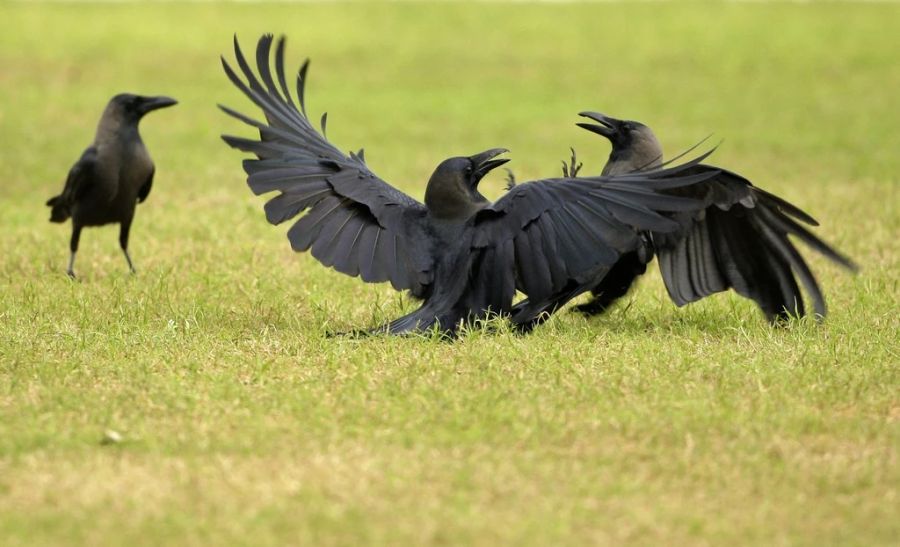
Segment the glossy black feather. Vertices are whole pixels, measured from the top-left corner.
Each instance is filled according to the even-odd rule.
[[[386,266],[397,257],[388,246],[378,245],[379,241],[424,237],[420,221],[425,215],[424,206],[376,177],[358,160],[341,152],[314,129],[307,118],[304,92],[308,63],[304,63],[297,75],[297,95],[301,105],[298,110],[289,93],[284,68],[284,39],[278,40],[274,56],[275,75],[271,70],[273,36],[265,35],[259,40],[256,50],[256,74],[246,60],[236,39],[234,43],[235,58],[243,79],[239,77],[223,57],[222,65],[231,82],[263,111],[267,123],[257,121],[226,107],[220,107],[229,115],[259,130],[260,140],[228,136],[222,137],[230,146],[255,154],[258,159],[245,162],[249,186],[256,193],[281,192],[266,204],[267,219],[274,224],[285,222],[306,212],[289,230],[288,238],[296,251],[311,250],[314,257],[344,273],[363,276],[366,281],[391,281],[396,288],[421,290],[420,281],[429,279],[430,258],[419,253],[400,269]],[[349,226],[356,228],[351,238],[342,232]],[[331,249],[339,243],[348,246],[344,251]],[[360,244],[373,244],[373,248],[358,248]],[[415,254],[418,246],[410,245],[410,252]],[[409,266],[417,271],[406,271]]]
[[[716,177],[680,192],[697,197],[696,192],[704,192],[712,204],[703,214],[682,216],[680,220],[685,227],[683,231],[653,238],[661,263],[672,261],[677,267],[662,267],[663,278],[677,304],[682,305],[734,286],[739,293],[756,301],[770,320],[789,314],[805,312],[802,298],[795,276],[799,279],[813,301],[815,314],[824,317],[826,310],[824,297],[814,276],[800,253],[787,236],[793,235],[833,261],[852,269],[853,263],[796,222],[793,217],[814,225],[815,220],[797,207],[767,192],[760,191],[743,178],[730,172],[720,170]],[[695,172],[713,168],[700,165],[691,170]],[[719,234],[714,246],[710,232]]]
[[[698,164],[681,172],[691,174],[716,171],[716,176],[693,185],[663,190],[664,193],[705,201],[709,204],[706,208],[692,212],[676,212],[666,216],[680,225],[680,229],[666,231],[652,230],[653,251],[658,257],[662,276],[670,296],[677,305],[681,306],[732,287],[740,294],[756,301],[768,319],[775,320],[788,314],[805,313],[803,301],[795,276],[799,279],[813,301],[815,314],[824,316],[826,311],[824,297],[814,276],[802,256],[788,237],[793,235],[833,261],[853,270],[855,264],[797,223],[794,218],[815,226],[816,220],[785,200],[756,188],[743,177],[719,168]],[[597,295],[610,292],[602,281],[593,291]],[[599,312],[606,309],[608,304],[594,306]]]

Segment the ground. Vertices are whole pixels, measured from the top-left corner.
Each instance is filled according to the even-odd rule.
[[[7,3],[0,5],[0,384],[0,543],[7,545],[91,544],[494,544],[895,545],[900,533],[898,286],[900,216],[897,4],[578,4],[578,3],[77,4]],[[519,180],[555,175],[570,146],[578,148],[587,173],[600,171],[608,144],[574,126],[577,111],[589,109],[648,123],[672,155],[710,134],[720,147],[712,159],[809,210],[823,222],[818,233],[863,265],[857,276],[812,256],[832,312],[823,324],[805,320],[773,330],[750,302],[723,294],[679,310],[670,303],[655,270],[608,316],[587,320],[565,311],[525,338],[495,325],[474,329],[454,344],[427,337],[353,340],[327,337],[326,332],[378,324],[410,308],[410,302],[387,287],[362,284],[291,252],[282,227],[271,227],[244,182],[239,153],[221,143],[219,134],[248,132],[215,108],[217,102],[253,112],[223,76],[217,56],[229,55],[234,32],[250,47],[261,32],[288,33],[288,64],[312,57],[309,109],[330,112],[329,137],[345,150],[365,146],[372,170],[420,199],[433,165],[448,156],[507,146]],[[146,117],[141,128],[157,166],[156,183],[131,232],[137,275],[129,275],[112,227],[85,231],[74,283],[65,276],[69,227],[49,224],[43,202],[61,188],[67,169],[89,142],[105,100],[120,91],[172,95],[181,104]],[[502,195],[502,172],[484,182],[489,197]]]

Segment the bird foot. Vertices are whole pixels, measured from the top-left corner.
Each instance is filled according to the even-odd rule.
[[[592,300],[584,304],[574,306],[572,309],[586,317],[591,317],[603,313],[607,310],[608,305],[603,302]]]
[[[77,279],[76,276],[75,272],[72,270],[70,269],[66,271],[67,275],[70,279],[75,280]]]
[[[569,164],[566,164],[565,160],[562,161],[563,176],[567,178],[575,178],[580,170],[582,168],[583,164],[577,161],[577,156],[574,148],[570,148],[571,154]]]
[[[506,190],[510,190],[516,186],[516,181],[514,173],[511,169],[505,168],[507,175],[506,179],[507,183]]]

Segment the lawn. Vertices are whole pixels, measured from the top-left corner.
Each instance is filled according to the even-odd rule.
[[[898,286],[900,221],[899,4],[523,4],[519,3],[85,4],[2,3],[0,7],[0,499],[0,543],[7,545],[299,544],[643,545],[895,545],[900,535],[900,408]],[[601,170],[609,145],[574,126],[577,111],[590,109],[651,124],[672,156],[712,132],[723,143],[712,159],[807,209],[823,222],[818,233],[863,265],[855,277],[814,256],[810,258],[829,299],[831,314],[823,324],[804,320],[773,330],[752,304],[729,293],[678,310],[669,300],[655,270],[606,317],[587,320],[566,310],[525,338],[500,328],[474,329],[452,344],[431,337],[348,339],[326,337],[327,331],[374,325],[410,308],[409,300],[385,286],[370,286],[291,252],[282,227],[271,227],[244,181],[239,155],[217,136],[248,131],[214,108],[220,102],[256,114],[223,75],[217,56],[229,54],[234,32],[250,47],[261,32],[287,33],[289,66],[313,58],[307,100],[313,115],[329,110],[329,138],[345,150],[365,147],[372,170],[421,200],[430,170],[443,158],[504,146],[519,180],[555,175],[570,146],[577,147],[589,173]],[[154,190],[137,212],[130,248],[139,273],[129,276],[112,228],[85,230],[74,283],[65,276],[69,228],[50,224],[43,202],[61,188],[67,169],[89,143],[107,98],[125,91],[175,96],[181,104],[146,117],[141,129],[158,168]],[[483,183],[492,199],[503,192],[502,172]],[[119,433],[121,442],[102,442],[108,429]]]

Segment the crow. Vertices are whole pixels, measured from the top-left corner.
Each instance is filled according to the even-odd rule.
[[[662,191],[667,194],[702,200],[708,205],[701,209],[668,213],[664,215],[679,224],[679,228],[665,233],[650,230],[644,233],[643,246],[631,252],[622,254],[611,269],[596,278],[590,288],[593,299],[575,308],[589,316],[602,313],[615,301],[627,293],[636,278],[644,274],[653,256],[657,256],[662,277],[669,295],[676,305],[682,306],[712,294],[730,289],[755,302],[769,321],[777,324],[792,316],[803,316],[806,312],[797,278],[812,299],[814,315],[823,319],[827,312],[824,296],[815,277],[789,236],[799,239],[832,261],[852,271],[858,268],[853,262],[811,233],[803,224],[817,226],[818,222],[808,214],[782,198],[758,188],[742,176],[719,167],[697,163],[686,169],[683,174],[717,173],[712,177],[693,185]],[[607,138],[613,147],[601,175],[612,177],[655,170],[664,166],[662,148],[652,130],[640,122],[612,118],[596,112],[583,112],[579,114],[597,123],[577,123],[583,128]]]
[[[127,249],[130,228],[137,204],[147,199],[153,182],[154,165],[138,131],[138,125],[144,115],[154,110],[175,105],[175,100],[165,96],[148,97],[125,93],[114,96],[108,103],[100,119],[93,144],[85,150],[69,171],[62,193],[45,202],[51,209],[50,222],[61,223],[72,218],[71,252],[67,270],[68,275],[74,279],[74,263],[82,228],[88,226],[99,226],[112,223],[120,223],[119,242],[131,272],[135,270]]]
[[[364,150],[346,155],[325,139],[326,115],[322,115],[320,134],[307,117],[304,95],[309,60],[300,67],[295,85],[300,108],[292,99],[284,69],[284,38],[279,38],[274,54],[275,75],[271,72],[273,36],[265,35],[258,41],[256,53],[257,77],[234,39],[234,54],[242,79],[222,57],[222,65],[230,81],[264,112],[266,122],[260,122],[221,105],[223,112],[259,130],[259,139],[222,135],[227,145],[256,156],[243,162],[249,188],[256,194],[280,192],[264,205],[269,223],[294,222],[286,234],[294,251],[308,251],[324,265],[367,282],[389,282],[397,290],[407,290],[422,303],[417,310],[367,332],[398,334],[435,330],[453,336],[461,325],[496,315],[509,317],[517,289],[534,298],[544,298],[579,284],[639,245],[641,232],[648,230],[666,233],[680,226],[659,213],[695,209],[703,203],[690,198],[662,195],[659,191],[690,185],[715,175],[714,171],[685,177],[681,173],[702,161],[702,157],[676,167],[611,177],[565,178],[534,181],[516,185],[496,202],[490,202],[477,189],[482,177],[508,160],[496,158],[507,151],[499,147],[469,156],[452,157],[439,164],[428,181],[423,204],[378,178],[366,164]],[[527,325],[534,318],[521,309],[513,324]]]

